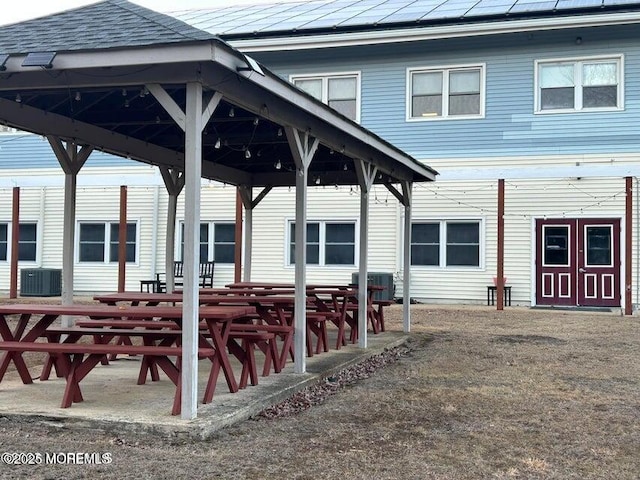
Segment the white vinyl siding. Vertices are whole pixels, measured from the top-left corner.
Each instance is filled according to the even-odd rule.
[[[623,108],[623,60],[621,55],[616,57],[554,60],[537,61],[535,66],[536,74],[536,112],[550,112],[554,113],[602,110],[614,110]]]
[[[485,92],[485,82],[484,65],[436,67],[408,69],[407,74],[407,120],[428,120],[454,118],[480,118],[484,116]]]
[[[296,75],[290,77],[290,82],[302,90],[331,107],[348,118],[356,122],[360,122],[360,74],[357,72],[347,72],[345,73],[331,73],[308,75]]]

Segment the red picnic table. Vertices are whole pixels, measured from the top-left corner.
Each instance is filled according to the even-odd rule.
[[[200,292],[199,299],[200,305],[244,305],[254,307],[257,315],[262,322],[269,325],[293,327],[294,323],[293,316],[296,297],[272,291],[264,292],[259,289],[251,290],[250,296],[243,288],[239,293],[232,290],[227,295],[213,295]],[[328,350],[326,319],[334,322],[338,327],[340,336],[344,337],[344,312],[335,310],[333,304],[307,312],[307,333],[313,333],[317,338],[315,353]],[[182,302],[182,293],[165,294],[161,293],[123,292],[96,296],[93,298],[99,302],[114,304],[122,302],[138,305],[144,303],[148,305],[156,305],[162,302]],[[292,344],[283,347],[280,357],[281,367],[289,354],[293,355]],[[307,355],[311,357],[314,353],[310,335],[307,335]],[[309,307],[315,307],[318,303],[318,297],[309,297]]]
[[[0,382],[12,360],[24,384],[31,384],[32,380],[22,355],[25,351],[39,351],[47,353],[57,359],[57,370],[62,371],[67,381],[62,407],[69,407],[73,401],[82,401],[79,383],[106,355],[115,353],[148,355],[153,357],[154,362],[161,367],[176,386],[172,414],[180,412],[180,362],[174,363],[169,357],[182,357],[182,348],[178,345],[171,345],[176,338],[176,330],[166,333],[172,342],[162,344],[126,345],[71,343],[79,339],[81,335],[71,336],[60,342],[59,337],[46,335],[46,330],[62,315],[108,319],[171,320],[182,326],[182,308],[170,306],[140,307],[100,305],[71,305],[13,304],[0,306],[0,350],[5,352],[0,365]],[[211,371],[205,392],[204,404],[211,400],[213,390],[221,367],[231,391],[236,392],[238,388],[225,348],[228,338],[231,321],[246,316],[252,309],[241,306],[223,306],[219,307],[200,307],[199,318],[206,323],[211,342],[202,343],[197,351],[200,358],[209,358],[212,362]],[[20,315],[16,327],[11,331],[7,319],[7,315]],[[26,328],[34,315],[41,315],[30,328]],[[50,342],[36,342],[39,337],[47,337]],[[158,330],[151,330],[149,334],[158,337]],[[59,340],[52,343],[55,338]]]

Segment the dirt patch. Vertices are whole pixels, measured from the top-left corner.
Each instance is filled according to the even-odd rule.
[[[112,463],[99,465],[0,466],[0,479],[73,479],[77,478],[166,479],[185,478],[204,479],[450,479],[637,479],[640,468],[640,331],[637,318],[598,313],[536,311],[510,307],[501,313],[489,308],[467,308],[414,305],[412,335],[408,350],[383,366],[365,368],[368,377],[330,386],[331,395],[320,394],[322,401],[291,415],[252,419],[225,430],[209,440],[200,442],[133,435],[69,430],[54,423],[30,423],[0,419],[0,452],[80,452],[111,453]],[[401,330],[401,307],[393,306],[385,317],[388,329]]]
[[[566,341],[554,337],[538,335],[501,335],[493,338],[492,341],[504,343],[515,343],[519,344],[523,343],[542,344],[555,344],[557,345],[566,343]]]

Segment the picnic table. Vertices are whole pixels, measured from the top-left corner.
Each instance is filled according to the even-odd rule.
[[[247,290],[241,289],[239,293],[231,290],[226,295],[200,293],[198,302],[202,305],[241,305],[253,307],[261,324],[284,327],[289,327],[293,332],[294,322],[293,318],[295,302],[295,297],[284,292],[263,292],[259,289]],[[344,330],[343,322],[345,315],[340,311],[336,311],[333,307],[315,308],[318,304],[318,297],[310,297],[308,300],[310,309],[307,313],[307,355],[311,357],[315,353],[328,350],[326,323],[327,319],[333,322],[339,327],[339,336]],[[162,302],[182,302],[182,293],[165,294],[159,293],[122,292],[95,296],[95,300],[113,305],[120,303],[156,305]],[[285,331],[285,344],[279,359],[281,368],[289,355],[293,356],[293,345]],[[312,334],[318,339],[314,350],[310,334]]]
[[[108,354],[137,354],[152,357],[154,363],[161,367],[176,387],[172,415],[180,413],[180,359],[182,355],[182,347],[174,343],[178,335],[175,329],[164,332],[154,329],[142,329],[134,332],[138,336],[162,340],[159,345],[147,340],[144,345],[115,345],[108,343],[76,343],[83,335],[81,330],[77,329],[77,334],[67,337],[47,335],[47,329],[59,318],[64,315],[105,319],[172,320],[181,328],[182,320],[182,308],[172,306],[150,306],[72,305],[13,304],[0,306],[0,350],[5,352],[0,365],[0,382],[12,361],[24,384],[32,384],[32,378],[22,356],[24,352],[31,351],[48,353],[56,363],[56,369],[62,373],[67,382],[61,407],[65,408],[82,399],[79,383]],[[212,393],[220,370],[223,370],[230,391],[237,391],[238,387],[227,355],[226,348],[232,320],[244,317],[252,310],[242,306],[228,307],[200,307],[199,318],[206,323],[209,340],[198,346],[198,358],[210,358],[212,365],[203,402],[211,401]],[[7,315],[20,315],[16,326],[12,331],[7,320]],[[40,316],[29,329],[29,323],[34,316]],[[40,337],[46,337],[48,342],[37,342]],[[87,333],[93,337],[95,332]],[[177,357],[173,362],[170,357]]]
[[[355,312],[352,314],[347,312],[346,322],[351,328],[351,341],[357,341],[357,320],[358,300],[357,296],[358,286],[354,284],[345,285],[337,284],[306,284],[306,293],[312,295],[322,290],[333,289],[353,292],[345,306],[348,312]],[[385,331],[384,316],[384,307],[391,305],[393,302],[389,300],[374,300],[374,293],[382,291],[386,288],[379,285],[367,285],[367,317],[374,334]],[[294,284],[288,283],[260,282],[236,282],[225,285],[230,289],[257,289],[263,291],[282,291],[282,289],[294,288]]]

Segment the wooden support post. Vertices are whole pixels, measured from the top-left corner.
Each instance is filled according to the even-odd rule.
[[[412,182],[403,182],[402,186],[403,192],[404,218],[404,248],[403,252],[404,256],[403,261],[403,331],[409,334],[411,327],[411,314],[410,305],[411,299],[410,290],[411,244],[412,220]]]
[[[126,255],[127,251],[126,247],[127,235],[127,186],[120,186],[120,206],[118,246],[118,292],[125,292],[126,272]]]
[[[367,348],[368,340],[367,336],[368,316],[368,242],[369,208],[370,193],[377,173],[377,167],[362,160],[355,160],[354,164],[360,188],[360,234],[359,239],[360,243],[359,260],[358,295],[358,340],[360,348]]]
[[[287,138],[296,166],[296,199],[295,232],[295,295],[294,318],[294,373],[305,373],[306,369],[306,302],[307,298],[306,291],[306,220],[308,172],[310,164],[319,144],[318,139],[312,139],[307,132],[302,132],[291,127],[285,127]]]
[[[504,179],[499,179],[498,184],[498,200],[497,223],[497,282],[496,286],[497,294],[497,310],[504,310],[504,232],[505,188]]]
[[[20,187],[13,187],[12,212],[11,248],[10,269],[10,281],[9,298],[13,299],[17,298],[18,271],[19,249],[19,222],[20,200]]]
[[[243,220],[243,213],[242,200],[239,187],[237,187],[236,192],[235,228],[235,234],[234,241],[235,239],[234,258],[234,282],[236,283],[241,281],[242,273],[242,242]]]
[[[625,315],[633,315],[632,292],[632,281],[633,237],[633,190],[632,177],[625,177],[625,189],[626,193],[625,208],[625,268],[624,311]]]

